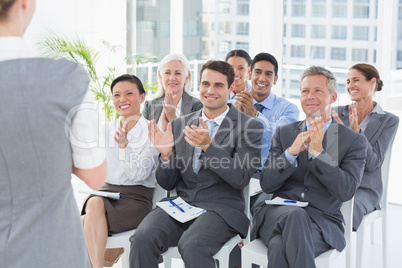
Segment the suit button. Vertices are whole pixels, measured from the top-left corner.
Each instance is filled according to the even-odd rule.
[[[309,190],[306,186],[306,188],[304,188],[304,191],[307,192]]]

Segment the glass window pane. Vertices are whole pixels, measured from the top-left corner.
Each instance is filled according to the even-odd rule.
[[[354,12],[353,14],[354,18],[369,18],[369,7],[367,6],[360,6],[355,5],[354,8]]]
[[[312,25],[311,28],[311,38],[320,38],[325,39],[326,37],[326,26],[324,25]]]
[[[306,57],[305,56],[305,46],[303,45],[292,45],[291,48],[291,57],[302,58]]]
[[[345,26],[332,26],[332,39],[347,39],[347,27]]]
[[[292,24],[292,37],[305,37],[306,26],[303,24]]]
[[[249,35],[249,23],[244,22],[241,22],[237,23],[236,27],[236,31],[237,35]]]
[[[369,28],[365,26],[354,26],[353,29],[353,40],[368,40],[368,36]]]
[[[325,47],[311,46],[310,57],[314,59],[325,59]]]
[[[321,4],[313,4],[312,9],[312,17],[325,17],[326,15],[326,6]]]
[[[144,1],[136,2],[136,8],[137,12],[136,19],[136,47],[137,51],[135,53],[147,56],[154,59],[157,62],[170,52],[170,1],[155,0],[153,4],[149,1]]]
[[[352,49],[352,61],[365,62],[367,62],[368,58],[368,50],[366,49]]]
[[[336,60],[346,60],[346,48],[331,48],[331,59]]]
[[[332,17],[337,18],[346,18],[347,16],[347,6],[345,5],[339,5],[335,6],[335,4],[332,9]]]

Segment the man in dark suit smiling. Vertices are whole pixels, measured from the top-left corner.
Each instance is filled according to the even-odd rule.
[[[144,219],[131,239],[130,267],[158,267],[158,257],[170,247],[177,245],[186,267],[216,267],[212,257],[229,239],[237,234],[246,237],[250,221],[244,213],[245,204],[243,192],[256,168],[260,166],[260,154],[262,135],[262,124],[256,120],[241,112],[231,105],[227,105],[228,96],[233,90],[234,72],[231,66],[223,61],[209,61],[201,68],[200,99],[204,106],[202,110],[172,121],[172,124],[168,126],[166,135],[159,130],[153,120],[149,126],[151,140],[160,153],[160,162],[156,171],[157,182],[166,190],[176,189],[177,194],[185,201],[194,206],[202,208],[208,211],[195,219],[182,224],[172,218],[160,208],[156,208]]]

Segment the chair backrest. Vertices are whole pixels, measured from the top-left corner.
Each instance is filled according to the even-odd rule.
[[[383,162],[381,168],[381,172],[383,188],[383,193],[381,197],[380,203],[381,209],[385,209],[387,205],[388,195],[388,183],[389,173],[391,158],[392,150],[392,146],[393,142],[391,142],[386,152],[385,153]]]
[[[160,186],[161,185],[157,184],[154,190],[153,197],[153,201],[152,199],[153,204],[152,208],[154,208],[156,207],[156,203],[160,201],[163,198],[167,197],[167,195],[168,191],[167,191]]]
[[[353,212],[354,200],[354,196],[353,198],[343,203],[341,207],[341,212],[344,218],[345,222],[345,232],[344,236],[346,241],[347,246],[350,246],[353,228]]]

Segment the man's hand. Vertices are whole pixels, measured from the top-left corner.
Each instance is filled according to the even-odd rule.
[[[340,124],[344,125],[343,121],[341,120],[338,114],[335,110],[332,110],[332,117]]]
[[[244,90],[237,94],[236,93],[235,99],[239,104],[241,107],[242,108],[237,110],[239,110],[247,114],[252,117],[256,117],[255,116],[257,112],[254,107],[254,99],[251,94],[248,90]],[[234,106],[237,108],[236,105]]]
[[[209,148],[209,146],[212,142],[212,140],[209,135],[208,125],[204,122],[202,118],[200,117],[199,121],[201,126],[201,128],[192,124],[191,127],[187,126],[183,129],[183,133],[185,134],[185,140],[191,145],[197,147],[201,147],[204,152]]]
[[[316,117],[312,122],[312,130],[308,130],[311,141],[310,140],[309,150],[312,155],[315,156],[322,151],[323,148],[322,143],[324,135],[324,123],[322,117],[320,116],[321,117]]]
[[[161,154],[161,158],[164,162],[169,160],[173,150],[174,140],[171,124],[169,123],[168,122],[167,128],[167,132],[166,134],[161,131],[156,124],[155,120],[151,120],[148,126],[149,136],[150,139],[153,144],[160,153]]]
[[[293,156],[297,155],[303,151],[309,146],[310,142],[310,137],[308,131],[304,132],[302,132],[298,134],[293,143],[288,149],[289,154],[293,155]]]

